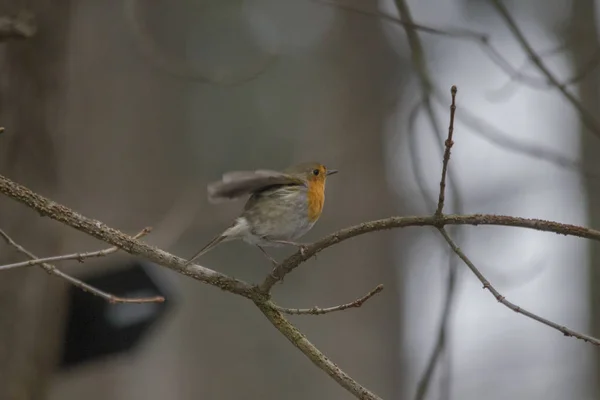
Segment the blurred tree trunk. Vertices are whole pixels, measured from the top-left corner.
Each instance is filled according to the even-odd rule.
[[[571,54],[573,61],[575,73],[588,69],[590,60],[600,46],[595,17],[596,13],[594,0],[577,0],[572,2],[571,18],[568,35],[574,35],[578,34],[586,39],[572,41]],[[591,309],[590,321],[591,325],[591,334],[596,337],[600,336],[600,244],[590,240],[589,284]],[[598,137],[594,133],[588,132],[584,126],[580,124],[582,137],[581,146],[583,164],[585,171],[600,171],[600,143]],[[600,75],[596,72],[587,75],[577,86],[583,107],[594,115],[598,115],[596,111],[600,105],[600,99],[598,91],[600,87]],[[587,180],[587,212],[589,216],[589,221],[588,225],[596,229],[600,227],[600,187],[596,180]],[[590,378],[596,385],[595,392],[600,393],[597,376],[600,365],[600,356],[597,356],[596,371],[592,373]]]
[[[0,172],[52,198],[57,191],[58,181],[56,156],[54,146],[60,115],[60,107],[63,103],[61,85],[64,80],[64,63],[71,3],[67,0],[4,1],[0,2],[0,16],[10,15],[24,9],[33,13],[37,18],[38,34],[26,41],[12,41],[0,44],[0,126],[6,126],[6,132],[0,136]],[[49,277],[39,267],[2,272],[0,283],[0,398],[8,400],[17,399],[41,399],[45,397],[48,383],[60,350],[65,287],[59,280]],[[61,240],[57,233],[57,224],[44,219],[22,206],[5,198],[0,198],[0,227],[26,248],[37,254],[48,255],[60,251]],[[2,242],[0,257],[1,264],[25,258]]]

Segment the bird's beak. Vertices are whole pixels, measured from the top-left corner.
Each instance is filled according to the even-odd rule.
[[[338,170],[332,169],[333,170],[328,170],[326,174],[326,176],[332,175],[338,173]]]

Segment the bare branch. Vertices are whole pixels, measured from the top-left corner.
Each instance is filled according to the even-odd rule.
[[[472,41],[478,44],[480,48],[489,58],[495,64],[506,74],[513,79],[537,89],[548,88],[549,84],[537,77],[529,76],[515,67],[492,45],[489,35],[474,31],[457,28],[442,29],[402,20],[392,15],[377,11],[356,8],[350,5],[324,0],[311,0],[317,3],[347,11],[357,13],[376,18],[424,33],[455,39]],[[579,172],[589,178],[598,179],[598,173],[587,172],[582,168],[579,162],[571,160],[549,148],[544,148],[537,144],[523,142],[522,140],[512,139],[507,135],[473,115],[464,110],[462,117],[456,117],[469,126],[481,137],[505,149],[537,159],[543,160],[560,167]],[[582,78],[600,62],[600,55],[592,60],[587,68],[558,86],[565,87]],[[436,90],[437,99],[445,103],[445,96],[441,97]],[[421,104],[425,105],[424,99]]]
[[[574,225],[539,219],[515,217],[503,215],[485,214],[456,215],[445,214],[440,217],[432,216],[417,216],[391,217],[362,223],[333,233],[307,246],[303,253],[299,251],[287,258],[266,277],[260,287],[262,291],[268,292],[274,284],[291,272],[301,264],[323,250],[336,244],[354,237],[377,231],[400,228],[424,226],[441,227],[449,225],[471,225],[475,226],[482,225],[516,227],[548,232],[600,241],[600,231],[589,228]],[[0,175],[0,192],[3,192],[2,179]]]
[[[456,39],[469,39],[483,42],[487,42],[489,39],[488,35],[471,30],[460,28],[449,28],[445,29],[428,26],[410,21],[404,21],[393,15],[382,12],[378,10],[359,9],[350,5],[339,2],[324,0],[311,0],[314,2],[323,5],[346,11],[376,18],[397,24],[406,28],[410,28],[421,32],[438,36],[443,36]]]
[[[585,127],[595,135],[600,137],[600,128],[592,114],[587,111],[576,97],[568,91],[565,84],[561,83],[559,79],[552,73],[544,63],[542,59],[536,52],[526,38],[501,0],[491,0],[494,7],[506,23],[518,42],[536,67],[548,80],[549,84],[555,87],[563,96],[578,112]]]
[[[256,305],[272,324],[296,347],[311,360],[314,364],[318,366],[343,387],[359,399],[370,400],[381,400],[381,398],[360,385],[343,371],[334,363],[314,346],[294,325],[290,323],[271,301],[255,301]]]
[[[358,383],[333,363],[315,347],[312,343],[284,318],[280,312],[274,309],[268,294],[245,282],[196,264],[186,266],[186,260],[154,247],[150,246],[107,226],[99,221],[88,218],[62,205],[56,203],[0,175],[0,192],[48,217],[119,248],[133,255],[137,255],[182,274],[232,293],[251,299],[275,326],[282,333],[318,367],[327,373],[343,387],[361,399],[380,400],[377,396]]]
[[[341,311],[345,310],[349,308],[358,308],[362,306],[364,302],[365,302],[372,297],[382,291],[384,287],[380,284],[368,293],[362,297],[352,302],[332,307],[324,308],[315,307],[302,309],[298,308],[285,308],[275,305],[274,304],[275,309],[283,313],[291,315],[320,315],[327,314],[332,312]]]
[[[419,380],[415,394],[415,399],[420,400],[425,399],[435,368],[441,356],[445,350],[446,338],[455,292],[457,269],[455,259],[449,258],[449,273],[447,279],[447,290],[443,305],[442,317],[434,347],[422,376]],[[452,85],[451,90],[450,121],[449,122],[448,135],[444,143],[444,151],[438,203],[434,216],[441,216],[443,210],[445,199],[446,178],[448,171],[448,166],[450,159],[451,150],[453,143],[454,122],[456,107],[455,101],[457,92],[457,87]],[[456,189],[454,202],[460,210],[460,201]]]
[[[453,145],[453,141],[454,119],[456,107],[455,103],[455,99],[457,91],[457,87],[452,85],[451,92],[452,102],[450,108],[450,121],[449,125],[448,136],[445,142],[445,149],[443,159],[442,174],[440,182],[440,187],[438,203],[437,209],[434,215],[441,215],[443,210],[445,198],[446,179],[448,164],[450,159],[451,149]]]
[[[185,268],[186,260],[159,249],[147,245],[97,221],[83,216],[32,191],[0,175],[0,192],[46,216],[124,250],[131,254],[140,256],[185,275],[232,293],[251,299],[277,328],[316,365],[326,372],[345,388],[360,398],[377,399],[377,397],[342,371],[321,353],[274,308],[268,298],[271,287],[300,264],[326,248],[356,236],[376,231],[413,226],[429,226],[441,228],[447,225],[486,225],[519,227],[591,239],[600,242],[600,231],[578,226],[543,220],[497,215],[456,215],[393,217],[364,223],[338,231],[306,247],[303,252],[299,251],[286,259],[265,280],[260,287],[253,286],[239,280],[195,264]],[[559,326],[561,332],[575,336],[575,332]],[[580,335],[591,343],[598,344],[600,340]],[[553,323],[543,320],[546,325]]]
[[[433,104],[433,97],[437,91],[428,67],[425,53],[422,42],[415,25],[410,8],[405,0],[395,0],[401,22],[406,34],[411,51],[412,62],[420,84],[423,98],[422,103],[433,131],[437,139],[437,143],[441,145],[443,141],[442,129],[435,112]],[[447,315],[443,315],[439,330],[438,338],[428,362],[428,367],[425,371],[423,377],[420,381],[417,393],[417,400],[425,398],[428,387],[436,364],[445,350],[445,338],[449,319]],[[447,169],[452,144],[455,104],[455,87],[453,87],[449,134],[442,149],[443,155],[443,167],[438,204],[434,216],[440,216],[444,207]],[[458,266],[455,258],[448,257],[448,262],[447,291],[444,306],[445,311],[450,312],[454,299],[456,278]],[[478,42],[495,63],[509,72],[513,70],[512,66],[490,44],[488,38],[479,38]],[[455,209],[458,213],[462,213],[462,203],[455,177],[450,173],[450,184],[452,188],[452,202]],[[413,163],[415,175],[418,175],[419,166],[415,159]],[[408,140],[414,142],[414,136]],[[415,158],[416,150],[411,157]]]
[[[571,77],[564,80],[561,85],[566,87],[574,84],[586,78],[600,63],[600,48],[595,51],[593,55],[583,68],[576,72]],[[494,97],[500,97],[501,93],[511,88],[511,86],[521,83],[521,75],[517,75],[515,76],[509,76],[507,82],[502,85],[497,89],[494,90]],[[552,89],[555,87],[546,79],[540,79],[540,82],[536,83],[530,79],[525,82],[529,87],[540,90],[545,90]],[[540,59],[558,54],[568,48],[567,43],[563,43],[555,48],[537,52]],[[528,58],[518,70],[519,74],[523,74],[527,67],[529,67],[531,63],[531,58]],[[577,38],[580,40],[585,38]]]
[[[164,298],[160,296],[141,298],[125,298],[116,296],[105,292],[67,274],[59,270],[54,266],[43,261],[40,266],[48,273],[63,279],[75,286],[87,292],[102,298],[111,303],[149,303],[164,302]],[[11,246],[21,253],[26,255],[33,260],[37,260],[37,257],[32,253],[14,241],[10,236],[0,229],[0,236]],[[142,236],[146,230],[137,235]]]
[[[86,217],[62,205],[56,203],[1,175],[0,176],[0,192],[48,217],[114,246],[118,247],[131,254],[143,257],[153,262],[200,281],[251,299],[256,297],[256,287],[244,282],[199,265],[194,264],[187,268],[184,267],[186,260],[146,244],[100,222]],[[400,228],[423,226],[440,227],[451,225],[480,225],[517,227],[589,239],[600,242],[600,231],[580,226],[539,219],[489,214],[473,214],[461,215],[445,214],[440,217],[428,216],[397,216],[366,222],[337,231],[307,246],[303,252],[298,251],[282,262],[273,272],[273,276],[267,276],[260,288],[262,293],[268,290],[279,280],[314,255],[333,245],[357,236],[372,232]]]
[[[500,303],[514,311],[561,332],[566,336],[574,337],[581,340],[600,346],[600,340],[596,338],[577,332],[537,315],[518,306],[510,302],[496,290],[479,270],[457,245],[448,234],[444,228],[437,228],[452,249],[458,256],[468,267],[483,285],[483,288],[488,290],[496,299]]]
[[[22,203],[37,211],[43,216],[47,216],[62,223],[114,246],[118,247],[131,254],[143,257],[153,262],[200,281],[252,299],[253,286],[245,282],[196,264],[187,267],[184,265],[186,260],[144,243],[106,225],[99,221],[85,217],[66,207],[58,204],[0,175],[0,191],[9,197]]]
[[[119,247],[114,246],[109,248],[97,251],[82,253],[76,253],[64,255],[41,258],[34,258],[28,261],[19,262],[11,264],[0,265],[0,271],[22,267],[32,266],[52,262],[70,260],[76,260],[83,263],[85,259],[103,257],[118,251]],[[146,227],[132,238],[138,239],[148,234],[153,229],[150,227]],[[4,238],[8,241],[7,237]]]
[[[471,41],[479,45],[480,49],[485,53],[493,63],[509,76],[533,87],[541,87],[544,83],[539,78],[527,75],[517,69],[504,57],[502,53],[493,46],[489,35],[484,33],[466,29],[453,27],[443,29],[417,23],[411,20],[405,19],[401,19],[395,16],[376,10],[360,9],[350,5],[326,0],[311,0],[314,2],[342,10],[380,19],[416,31],[446,38]]]

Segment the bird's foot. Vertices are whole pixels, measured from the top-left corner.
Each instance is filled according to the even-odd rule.
[[[271,277],[278,283],[283,283],[284,281],[284,277],[280,278],[276,275],[277,267],[276,265],[272,270],[270,274]]]
[[[302,256],[305,256],[308,249],[308,245],[306,244],[291,241],[281,240],[270,240],[271,242],[288,245],[294,246],[298,248]]]
[[[273,264],[275,268],[279,265],[279,262],[277,261],[267,253],[265,249],[261,246],[257,245],[257,246],[266,258]]]
[[[307,251],[308,251],[308,247],[305,245],[299,245],[298,247],[300,252],[303,257],[305,256]]]

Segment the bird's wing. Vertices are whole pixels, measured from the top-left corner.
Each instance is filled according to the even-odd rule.
[[[284,173],[270,170],[258,170],[254,171],[235,171],[224,174],[221,180],[207,185],[209,201],[215,203],[227,200],[234,200],[246,195],[257,192],[269,187],[277,185],[296,184],[302,184],[302,181]]]

